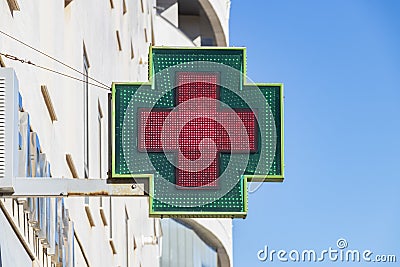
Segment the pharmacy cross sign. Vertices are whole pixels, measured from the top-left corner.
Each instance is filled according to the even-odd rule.
[[[113,83],[112,98],[111,180],[122,180],[126,178],[134,178],[139,183],[148,184],[146,190],[150,198],[150,216],[162,217],[245,217],[247,213],[247,192],[258,188],[247,182],[283,181],[283,91],[282,84],[259,84],[249,83],[246,75],[245,48],[179,48],[151,47],[149,54],[149,83]]]
[[[230,109],[226,111],[218,110],[219,102],[214,100],[218,98],[218,73],[192,72],[177,72],[177,90],[176,94],[178,107],[176,112],[155,109],[148,111],[139,112],[139,138],[138,142],[140,151],[165,152],[176,152],[180,150],[176,172],[176,185],[180,187],[209,187],[213,188],[217,186],[218,170],[218,153],[223,152],[241,153],[256,152],[256,119],[251,110],[242,110],[234,112]],[[239,129],[243,123],[247,132],[234,131]],[[192,100],[190,106],[184,104],[189,100]],[[225,128],[231,129],[231,136]],[[204,140],[209,140],[209,144],[204,144]],[[170,117],[167,123],[166,121],[169,115]]]

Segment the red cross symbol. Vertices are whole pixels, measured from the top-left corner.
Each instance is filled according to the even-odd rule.
[[[218,100],[219,94],[219,73],[213,72],[177,72],[176,77],[177,88],[176,92],[177,106],[174,110],[155,108],[151,110],[139,109],[138,134],[138,149],[142,152],[155,152],[178,153],[176,167],[176,186],[181,187],[199,187],[214,188],[218,186],[219,166],[219,153],[245,153],[256,152],[257,148],[256,141],[257,131],[255,114],[249,109],[233,109],[221,108]]]

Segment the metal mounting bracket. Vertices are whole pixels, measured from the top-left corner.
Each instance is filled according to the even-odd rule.
[[[118,196],[122,197],[133,196],[145,196],[144,184],[135,183],[119,184],[107,183],[107,179],[82,179],[60,178],[53,178],[27,177],[19,178],[13,178],[13,186],[11,191],[0,190],[0,196],[5,197],[54,197],[99,196]]]

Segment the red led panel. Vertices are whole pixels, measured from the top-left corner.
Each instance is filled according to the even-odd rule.
[[[199,158],[199,152],[186,151],[182,154],[179,154],[178,159],[178,164],[176,185],[184,187],[217,187],[218,169],[217,157],[216,153],[203,153],[202,156],[205,161],[210,161],[207,167],[204,168],[204,163],[199,160],[195,160]],[[188,162],[188,159],[192,161],[193,162]],[[199,172],[198,169],[202,169]]]
[[[219,175],[219,169],[218,154],[222,152],[239,153],[255,152],[256,148],[256,122],[255,115],[249,110],[225,110],[218,107],[218,87],[219,73],[198,72],[194,73],[186,72],[177,73],[177,86],[176,94],[178,107],[174,111],[162,109],[155,109],[151,110],[145,109],[139,110],[139,125],[138,146],[140,151],[159,152],[173,152],[178,154],[176,177],[176,185],[180,187],[197,187],[214,188],[218,186],[217,179]],[[189,108],[185,106],[185,102],[190,103]]]
[[[190,99],[195,99],[201,97],[205,97],[213,99],[218,99],[218,78],[219,74],[217,73],[199,72],[195,73],[189,72],[181,72],[177,74],[177,85],[178,89],[177,94],[177,103],[179,104],[184,102]]]
[[[226,112],[222,111],[218,113],[218,119],[223,122],[223,127],[219,125],[220,127],[218,133],[218,150],[225,152],[237,153],[254,152],[256,151],[256,120],[255,116],[252,112],[240,111],[236,111],[234,115],[232,112]],[[247,136],[243,134],[244,132],[243,125],[247,132]]]
[[[148,109],[139,110],[138,134],[138,147],[139,151],[146,151],[163,152],[163,146],[161,142],[161,135],[165,119],[169,115],[170,111],[162,111],[152,112]],[[174,148],[177,146],[175,144]]]

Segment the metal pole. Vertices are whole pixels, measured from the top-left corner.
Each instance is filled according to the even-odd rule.
[[[100,179],[82,179],[60,178],[39,178],[41,177],[29,178],[26,177],[22,178],[15,178],[13,182],[13,192],[0,192],[0,196],[5,197],[63,197],[86,196],[144,196],[144,184],[108,184],[106,180]]]

